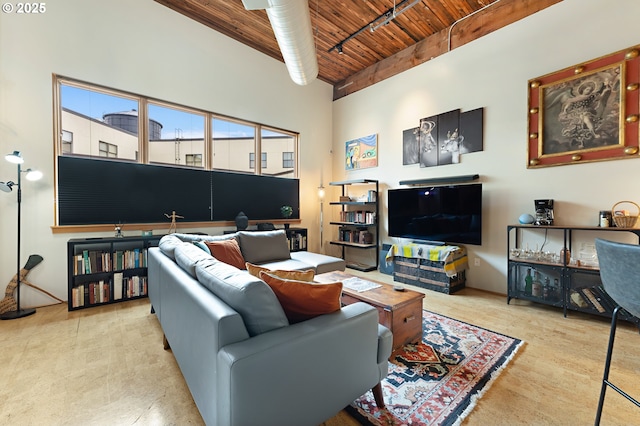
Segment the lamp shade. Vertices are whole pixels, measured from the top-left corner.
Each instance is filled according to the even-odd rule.
[[[39,180],[43,177],[43,173],[41,171],[29,169],[27,171],[26,169],[26,174],[25,178],[30,181],[35,181]]]
[[[23,159],[20,151],[12,151],[14,152],[5,156],[6,161],[7,161],[14,164],[21,164],[25,161]]]
[[[12,191],[12,187],[15,185],[14,182],[10,181],[6,182],[0,182],[0,191],[6,192],[10,192]]]

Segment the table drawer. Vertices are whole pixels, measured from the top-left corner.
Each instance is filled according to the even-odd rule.
[[[421,299],[392,311],[392,325],[391,329],[393,333],[393,350],[399,348],[408,343],[416,342],[420,340],[422,336],[422,308]]]

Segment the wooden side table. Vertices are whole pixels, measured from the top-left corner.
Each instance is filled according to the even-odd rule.
[[[357,277],[363,280],[372,282],[381,286],[377,288],[359,292],[343,287],[342,303],[346,305],[358,302],[364,302],[373,306],[378,310],[379,318],[379,323],[390,329],[393,334],[393,352],[407,344],[420,341],[422,337],[422,300],[426,296],[422,293],[406,289],[402,291],[397,291],[390,285],[381,282]],[[314,276],[316,281],[322,283],[336,282],[355,277],[356,276],[340,271],[334,271]]]

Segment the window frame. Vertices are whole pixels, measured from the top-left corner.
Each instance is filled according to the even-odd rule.
[[[138,102],[138,147],[136,160],[117,158],[109,158],[114,161],[135,162],[145,164],[164,164],[149,161],[149,128],[148,103],[199,115],[203,115],[205,119],[204,128],[204,138],[203,167],[190,167],[191,168],[203,168],[207,170],[226,170],[217,168],[213,156],[213,150],[212,119],[218,119],[233,122],[255,128],[255,136],[254,153],[261,152],[261,161],[258,167],[251,169],[254,174],[261,175],[263,166],[261,135],[264,130],[278,132],[293,138],[294,160],[294,175],[286,178],[299,178],[299,132],[287,130],[209,111],[137,94],[79,80],[61,75],[53,74],[54,98],[54,132],[56,136],[54,142],[54,154],[56,158],[61,155],[70,155],[63,152],[62,145],[62,112],[61,85],[66,85],[107,95],[120,97]],[[169,167],[176,167],[176,164],[165,164]],[[97,156],[90,156],[94,158],[105,158]],[[182,164],[177,167],[187,167]],[[229,171],[243,173],[239,171],[229,170]],[[76,156],[83,156],[76,154],[70,154]]]
[[[264,130],[270,130],[291,137],[293,142],[294,161],[293,174],[282,178],[287,179],[299,179],[299,153],[300,133],[234,117],[134,93],[87,82],[57,74],[52,74],[53,95],[54,159],[54,173],[55,177],[54,196],[57,201],[58,183],[58,156],[88,157],[98,159],[128,163],[151,164],[169,167],[182,167],[191,169],[218,170],[226,170],[233,173],[246,173],[258,175],[266,175],[262,171],[266,166],[262,150],[262,134]],[[138,102],[138,141],[134,159],[103,157],[96,155],[90,155],[67,153],[63,151],[62,101],[61,85],[72,86],[81,89],[95,92],[106,95],[120,97]],[[158,163],[149,161],[149,122],[148,105],[150,103],[204,116],[204,151],[202,155],[202,166],[192,166]],[[254,153],[261,153],[261,162],[247,172],[222,168],[217,168],[214,159],[214,144],[212,124],[214,119],[225,120],[254,128]],[[53,233],[76,232],[85,232],[111,229],[109,225],[94,225],[80,229],[59,225],[57,206],[55,207]],[[76,142],[73,134],[71,146]],[[149,225],[145,223],[144,230]],[[72,134],[71,130],[64,130]]]

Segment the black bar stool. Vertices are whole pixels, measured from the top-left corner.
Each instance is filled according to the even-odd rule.
[[[599,262],[601,281],[606,292],[618,306],[613,311],[611,323],[610,335],[601,390],[595,422],[596,426],[600,424],[601,416],[607,387],[611,388],[639,407],[640,402],[609,381],[609,373],[615,336],[618,315],[623,308],[630,314],[640,318],[640,282],[638,278],[640,271],[640,246],[609,241],[596,238],[595,243]]]

